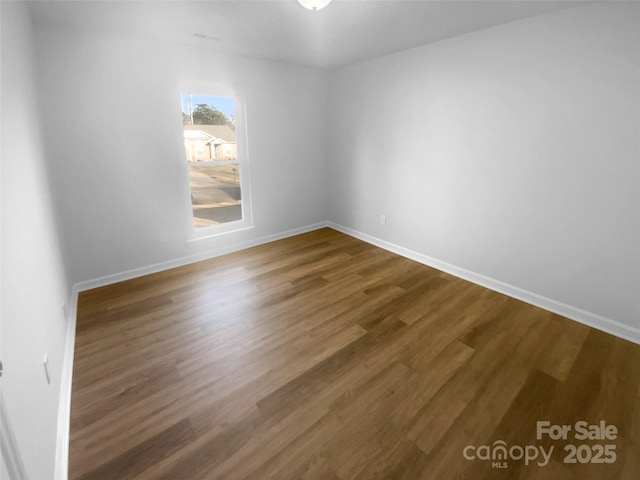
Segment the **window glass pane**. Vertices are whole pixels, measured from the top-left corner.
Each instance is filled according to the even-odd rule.
[[[196,228],[205,227],[242,219],[240,179],[239,167],[237,163],[222,165],[200,165],[192,162],[189,166],[189,172],[194,224]]]
[[[240,179],[240,167],[238,161],[235,125],[235,102],[233,98],[192,94],[181,94],[185,153],[186,161],[189,173],[194,226],[198,228],[208,227],[228,222],[243,220]]]

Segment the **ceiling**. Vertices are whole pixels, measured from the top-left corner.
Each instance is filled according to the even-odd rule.
[[[226,1],[214,0],[184,1],[106,1],[102,0],[60,1],[28,1],[34,24],[141,37],[162,43],[197,46],[220,52],[251,56],[295,64],[328,69],[343,66],[500,24],[557,10],[592,3],[575,0],[335,0],[322,11],[309,11],[298,4],[296,0]]]

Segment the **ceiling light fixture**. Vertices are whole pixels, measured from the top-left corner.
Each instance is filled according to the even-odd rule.
[[[332,1],[330,0],[298,0],[299,3],[304,7],[310,10],[319,10],[324,8]]]

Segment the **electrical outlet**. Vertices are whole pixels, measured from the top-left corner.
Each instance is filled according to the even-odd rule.
[[[381,225],[385,225],[386,223],[386,215],[382,214],[380,216],[380,223]]]
[[[51,384],[51,379],[50,368],[48,359],[48,355],[49,354],[45,353],[43,361],[44,368],[46,379],[48,384]]]
[[[168,232],[165,230],[160,232],[160,241],[163,243],[167,243],[169,240]]]

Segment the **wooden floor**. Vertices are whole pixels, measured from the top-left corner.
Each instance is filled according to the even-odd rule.
[[[640,346],[590,328],[395,255],[327,228],[203,262],[82,293],[79,299],[71,416],[70,478],[75,479],[365,479],[599,479],[640,479]],[[525,459],[508,459],[508,468],[492,468],[491,460],[464,459],[465,446],[493,445],[499,439],[511,446],[555,447],[548,466],[525,465]],[[618,428],[616,440],[592,441],[563,440],[536,439],[536,421],[562,425],[605,422]],[[563,464],[569,443],[589,445],[589,456],[593,445],[615,445],[614,463]]]

